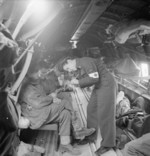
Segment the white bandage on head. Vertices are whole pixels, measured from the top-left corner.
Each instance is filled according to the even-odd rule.
[[[98,72],[94,72],[94,73],[87,74],[90,76],[88,77],[95,78],[99,78],[99,76]]]

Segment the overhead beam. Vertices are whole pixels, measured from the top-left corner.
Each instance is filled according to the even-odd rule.
[[[102,16],[102,14],[111,3],[113,1],[109,0],[91,0],[91,1],[83,15],[80,20],[73,34],[72,33],[71,42],[77,42],[79,39],[89,28],[96,20],[101,14]]]

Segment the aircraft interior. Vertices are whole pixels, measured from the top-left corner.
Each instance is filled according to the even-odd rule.
[[[150,20],[150,0],[0,0],[0,156],[72,156],[74,155],[87,156],[149,156],[150,146]],[[69,110],[78,121],[74,125],[72,116],[68,123],[72,121],[72,127],[68,136],[61,135],[61,127],[60,120],[56,120],[56,116],[55,110],[49,110],[53,116],[44,117],[50,107],[46,108],[47,104],[51,106],[56,103],[59,108],[62,104],[64,109]],[[142,145],[138,148],[144,150],[133,154],[127,153],[127,147],[137,140],[142,138],[148,134],[146,150]],[[28,113],[32,112],[32,101],[31,104],[22,100],[28,100],[29,96],[35,103],[35,107],[38,111],[32,117],[36,118],[36,123],[33,124],[27,116],[26,111],[28,109]],[[115,141],[115,145],[102,149],[105,138],[112,139],[107,133],[113,133]],[[32,83],[33,87],[39,83],[44,91],[44,96],[40,88],[34,88],[38,93],[37,98],[33,98],[34,94],[28,90],[27,85]],[[97,137],[92,143],[86,138],[93,134]],[[50,122],[36,126],[41,120]],[[44,113],[40,111],[38,104],[43,105]],[[102,101],[109,101],[109,105],[101,105]],[[90,120],[93,114],[97,119],[93,121]],[[108,127],[109,129],[102,130],[102,125]],[[46,97],[40,101],[37,99],[42,96]],[[31,76],[37,80],[34,84]],[[61,150],[62,141],[65,144]],[[42,102],[48,97],[49,101]],[[69,145],[66,143],[69,137]],[[89,126],[90,124],[92,124],[96,127]],[[84,80],[85,84],[79,80]],[[69,106],[65,103],[71,103]],[[100,114],[103,114],[102,120]],[[113,113],[108,114],[111,110]],[[107,116],[110,119],[106,120]]]

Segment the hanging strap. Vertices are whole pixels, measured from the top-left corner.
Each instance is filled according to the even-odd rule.
[[[46,27],[56,16],[61,10],[63,8],[62,5],[59,5],[56,9],[55,11],[57,11],[49,17],[48,18],[40,28],[38,33],[37,31],[37,34],[31,42],[27,48],[22,54],[20,57],[15,63],[12,67],[12,71],[14,71],[14,67],[18,64],[25,54],[27,53],[27,55],[25,63],[21,73],[20,74],[18,78],[12,87],[10,93],[13,94],[15,94],[13,93],[17,90],[25,76],[27,72],[32,59],[33,51],[32,52],[31,48],[33,44],[41,34]],[[19,28],[19,30],[16,30],[13,35],[14,35],[13,37],[15,38],[19,32],[19,31],[21,27],[22,26],[18,26],[18,28],[15,29],[18,29]],[[20,21],[23,19],[24,19],[23,21],[30,15],[26,13],[27,12],[28,12],[28,8],[27,10],[25,13],[26,14],[28,15],[24,16],[26,15],[22,15],[25,17],[22,17]],[[24,23],[25,22],[21,23],[24,24]]]
[[[15,38],[16,40],[16,38],[18,35],[21,29],[26,22],[32,14],[34,10],[32,9],[33,3],[34,2],[31,2],[25,11],[18,23],[14,31],[12,36],[14,40]]]
[[[23,53],[21,56],[12,67],[13,69],[27,52],[26,62],[25,60],[25,62],[22,70],[18,78],[12,87],[10,93],[13,94],[15,94],[13,93],[17,90],[25,76],[27,72],[30,65],[32,59],[33,53],[34,52],[32,47],[33,43],[34,43],[41,33],[43,31],[40,31],[35,37],[24,52]]]

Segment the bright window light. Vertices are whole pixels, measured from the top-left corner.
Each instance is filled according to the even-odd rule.
[[[73,50],[74,49],[78,47],[77,46],[78,41],[70,41],[72,45]]]
[[[48,11],[49,10],[48,1],[46,0],[32,0],[30,4],[30,6],[32,10],[32,11],[37,18],[43,18]]]
[[[143,76],[144,77],[149,75],[148,69],[149,71],[148,66],[148,64],[144,63],[142,63],[140,67],[141,67],[141,76]]]

